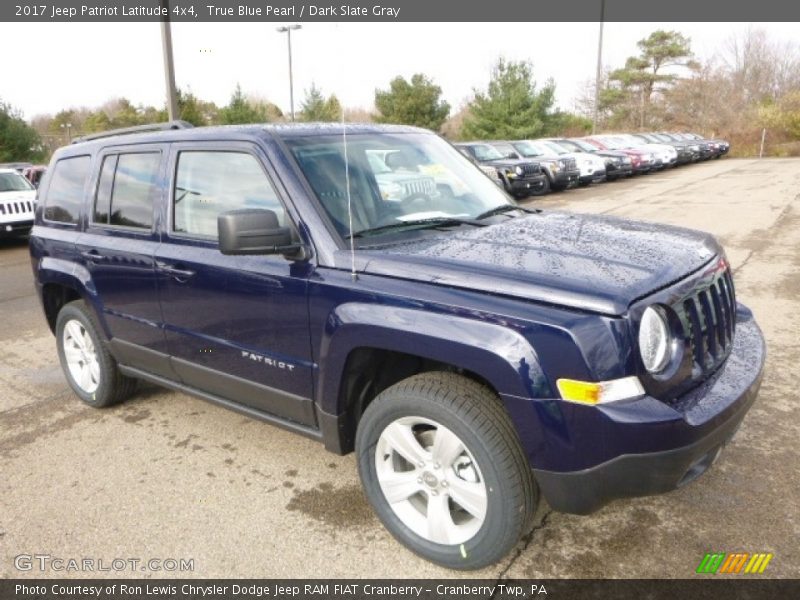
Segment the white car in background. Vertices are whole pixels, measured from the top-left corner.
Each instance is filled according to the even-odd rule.
[[[604,158],[585,152],[576,152],[569,148],[562,145],[553,139],[541,139],[536,141],[547,146],[560,156],[569,156],[575,159],[576,165],[580,170],[579,185],[585,186],[591,183],[601,182],[606,180],[606,164]]]
[[[0,237],[7,237],[27,234],[33,225],[36,196],[36,190],[16,169],[0,168]]]

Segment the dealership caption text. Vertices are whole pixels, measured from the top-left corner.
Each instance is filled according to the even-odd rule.
[[[547,594],[545,585],[533,584],[528,586],[499,584],[480,586],[452,584],[441,584],[428,588],[416,585],[389,584],[385,585],[363,584],[305,584],[301,585],[211,584],[206,585],[186,584],[168,584],[162,585],[146,584],[72,585],[66,584],[36,585],[16,584],[15,589],[16,597],[31,595],[41,598],[46,597],[48,593],[53,596],[99,597],[103,595],[162,596],[188,595],[201,598],[224,598],[236,596],[288,598],[301,596],[346,597],[378,596],[383,597],[420,597],[424,592],[449,597],[454,595],[461,596],[492,597],[496,596],[522,598]]]
[[[170,9],[156,4],[90,5],[81,5],[77,7],[66,7],[41,4],[15,5],[15,17],[37,17],[54,19],[138,17],[167,17],[172,16],[186,18],[210,17],[215,19],[259,17],[289,17],[300,19],[307,17],[386,17],[399,18],[400,8],[380,5],[366,6],[357,6],[345,4],[335,5],[325,5],[305,4],[286,6],[251,4],[242,4],[235,6],[220,6],[208,3],[200,5],[179,5]]]

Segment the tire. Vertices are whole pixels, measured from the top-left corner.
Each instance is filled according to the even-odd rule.
[[[549,178],[545,175],[542,188],[534,193],[535,196],[540,196],[548,194],[551,190],[551,186]]]
[[[90,311],[81,299],[64,305],[59,312],[56,323],[56,342],[59,359],[68,383],[76,395],[85,403],[96,408],[107,407],[122,401],[132,394],[136,386],[137,381],[120,373],[115,360],[108,351],[99,333],[100,329]],[[81,365],[90,365],[87,372]],[[87,375],[87,379],[82,379],[82,375]]]
[[[496,395],[478,383],[454,373],[432,372],[413,376],[386,389],[368,405],[358,426],[356,444],[359,475],[367,497],[380,520],[395,538],[415,553],[439,565],[458,570],[476,569],[495,563],[506,555],[530,528],[539,495],[527,460],[514,427]],[[404,455],[419,458],[412,464],[397,451],[398,446]],[[396,498],[391,505],[384,489],[390,490]],[[444,518],[428,518],[429,509]],[[444,443],[444,449],[435,450],[437,439]]]

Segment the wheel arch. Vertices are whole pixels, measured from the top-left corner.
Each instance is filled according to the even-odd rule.
[[[338,453],[351,452],[356,427],[361,414],[372,399],[389,386],[415,374],[431,371],[446,371],[455,372],[486,386],[501,398],[546,396],[549,388],[534,350],[523,336],[510,328],[494,323],[406,308],[359,303],[347,303],[337,307],[328,320],[328,327],[321,346],[319,374],[316,393],[326,447]]]
[[[50,330],[54,333],[58,313],[65,304],[75,300],[82,299],[90,309],[95,311],[96,316],[100,316],[96,308],[97,295],[89,271],[83,266],[70,261],[51,257],[43,257],[37,269],[37,285],[40,289],[41,301]],[[105,323],[100,319],[102,328]],[[107,337],[107,330],[103,332]]]

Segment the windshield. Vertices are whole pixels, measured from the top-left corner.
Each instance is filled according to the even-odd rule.
[[[619,150],[625,147],[618,141],[613,138],[605,137],[598,137],[597,139],[607,148],[613,150]]]
[[[32,185],[23,177],[15,172],[13,173],[0,173],[0,192],[28,191],[34,189]]]
[[[284,138],[286,143],[322,207],[343,239],[350,235],[350,218],[348,212],[348,195],[352,216],[352,233],[383,228],[374,235],[409,235],[409,229],[391,229],[394,225],[410,224],[415,221],[458,220],[474,219],[497,207],[514,205],[498,186],[471,162],[438,136],[427,134],[358,133],[348,135],[346,156],[341,135],[300,136]],[[349,195],[347,181],[349,175]]]
[[[503,155],[495,148],[487,144],[477,144],[472,146],[473,151],[476,158],[481,161],[487,161],[503,159]]]
[[[569,152],[558,144],[554,142],[548,141],[543,141],[542,144],[547,148],[559,155],[568,153]]]
[[[582,140],[576,139],[572,140],[566,140],[565,142],[573,145],[581,151],[590,153],[594,153],[598,151],[598,148]]]
[[[649,142],[645,141],[632,135],[624,134],[617,136],[619,140],[629,148],[648,144]]]
[[[612,138],[608,138],[615,143],[617,147],[614,149],[628,149],[634,146],[638,145],[642,145],[641,141],[637,142],[633,142],[629,140],[622,136],[615,136]]]
[[[493,148],[499,152],[503,158],[512,158],[516,159],[519,158],[517,152],[514,147],[509,143],[502,142],[498,143],[492,143]]]
[[[532,142],[526,141],[513,142],[514,148],[524,157],[528,158],[533,157],[541,156],[545,154],[545,153],[541,147]]]

